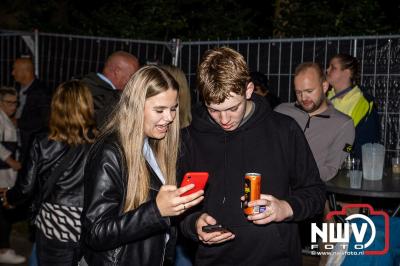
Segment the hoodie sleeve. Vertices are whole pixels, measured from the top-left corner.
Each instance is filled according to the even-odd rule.
[[[290,126],[289,141],[287,154],[289,159],[288,163],[290,167],[290,195],[285,199],[290,205],[293,211],[292,221],[300,221],[312,217],[322,212],[323,210],[326,198],[325,189],[325,185],[320,178],[319,171],[307,141],[303,133],[294,121]]]
[[[182,182],[184,174],[189,171],[190,171],[192,163],[191,162],[190,151],[189,132],[187,128],[185,128],[181,130],[181,140],[180,144],[179,151],[177,166],[177,184],[179,184]]]

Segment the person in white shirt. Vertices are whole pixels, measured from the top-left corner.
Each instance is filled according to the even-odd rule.
[[[17,93],[14,88],[2,87],[0,89],[0,167],[0,190],[2,191],[13,186],[14,186],[17,175],[17,171],[22,167],[18,159],[18,153],[15,148],[18,144],[18,136],[17,131],[13,117],[16,111],[18,102],[17,101]],[[8,210],[6,209],[0,204],[0,263],[8,263],[10,264],[21,263],[25,261],[24,257],[16,254],[14,250],[10,248],[10,236],[12,224],[6,217]]]

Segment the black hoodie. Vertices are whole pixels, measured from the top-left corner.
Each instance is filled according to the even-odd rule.
[[[236,235],[234,240],[218,245],[206,245],[200,244],[196,257],[196,265],[301,265],[301,251],[296,222],[316,215],[322,212],[325,201],[325,187],[320,178],[317,166],[307,142],[300,128],[292,118],[272,111],[266,101],[261,97],[254,95],[251,100],[255,103],[255,110],[251,117],[243,125],[231,132],[224,131],[220,126],[213,122],[204,107],[198,108],[194,111],[192,125],[182,131],[182,140],[181,155],[179,165],[179,176],[186,172],[193,171],[207,171],[210,175],[203,205],[201,211],[188,215],[180,225],[185,236],[197,239],[195,224],[198,217],[205,212],[212,216],[220,223],[228,227]],[[288,221],[258,226],[248,221],[243,213],[240,198],[243,194],[244,186],[244,175],[249,172],[256,172],[262,175],[261,193],[270,194],[279,199],[286,200],[293,209],[293,216]]]

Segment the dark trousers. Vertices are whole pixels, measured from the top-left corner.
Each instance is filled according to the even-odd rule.
[[[25,219],[26,215],[26,210],[20,207],[11,209],[5,209],[0,202],[0,248],[6,248],[6,249],[10,248],[10,237],[12,228],[12,224]]]
[[[40,266],[76,266],[81,258],[81,254],[80,250],[79,243],[69,242],[63,242],[53,239],[46,238],[44,234],[38,229],[36,235],[37,253],[38,261]]]
[[[12,224],[9,220],[6,213],[8,211],[4,209],[1,203],[0,204],[0,249],[9,248],[10,248],[10,236]]]
[[[26,220],[28,216],[29,211],[28,210],[28,204],[23,204],[11,209],[5,209],[0,202],[0,248],[6,248],[6,249],[10,248],[10,237],[12,228],[12,224],[17,222]]]

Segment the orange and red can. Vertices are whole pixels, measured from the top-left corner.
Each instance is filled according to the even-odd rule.
[[[246,173],[245,175],[244,186],[244,198],[245,198],[243,206],[245,215],[249,215],[259,213],[264,211],[266,207],[262,206],[248,207],[248,202],[260,199],[261,190],[261,174],[257,173]]]

